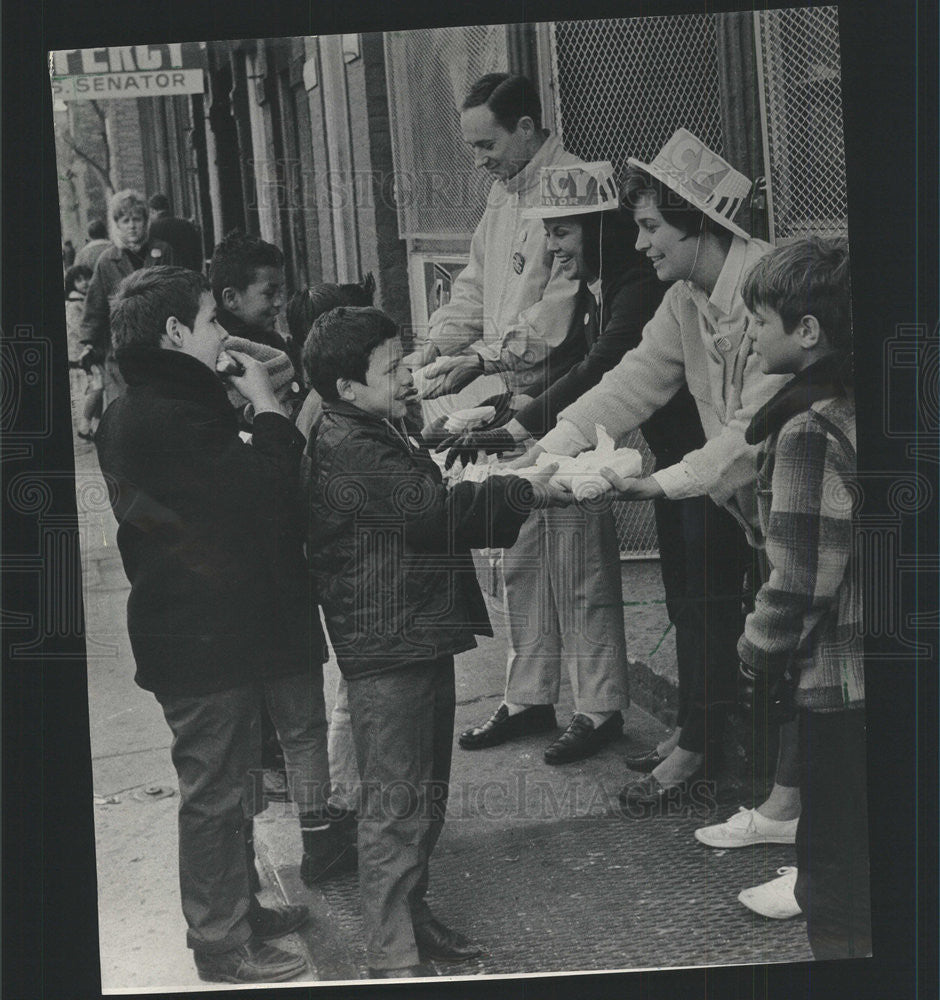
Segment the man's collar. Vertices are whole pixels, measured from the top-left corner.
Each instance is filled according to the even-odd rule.
[[[540,170],[543,166],[551,164],[562,150],[560,138],[549,132],[546,132],[544,141],[532,158],[519,172],[503,183],[509,193],[517,194],[538,184]]]

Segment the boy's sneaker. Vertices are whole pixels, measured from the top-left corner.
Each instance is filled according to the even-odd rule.
[[[789,919],[800,915],[802,911],[796,901],[794,892],[798,868],[786,866],[778,869],[779,877],[761,885],[743,890],[738,896],[738,900],[746,907],[762,916],[774,919]]]
[[[714,848],[735,848],[765,843],[794,844],[798,819],[783,821],[772,820],[763,816],[755,809],[747,809],[741,806],[737,813],[723,823],[697,829],[694,833],[696,839],[701,843]]]

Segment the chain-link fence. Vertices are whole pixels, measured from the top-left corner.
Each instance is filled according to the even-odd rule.
[[[625,167],[628,155],[649,161],[680,126],[688,129],[719,153],[723,152],[715,22],[711,15],[688,15],[559,22],[552,25],[553,70],[556,82],[556,118],[567,149],[587,160],[610,160],[619,172]]]
[[[400,234],[404,238],[470,237],[483,213],[491,178],[473,167],[472,159],[463,142],[459,127],[459,109],[471,85],[485,73],[507,71],[507,39],[505,26],[479,26],[385,33],[385,45]]]
[[[757,16],[764,82],[764,126],[769,159],[772,236],[776,244],[787,243],[811,233],[826,235],[846,235],[848,226],[841,88],[841,74],[837,7],[819,7],[762,11]]]
[[[650,161],[679,127],[687,128],[718,152],[723,152],[719,75],[715,22],[711,14],[638,18],[558,22],[552,25],[552,55],[558,127],[567,149],[587,160],[610,160],[621,175],[630,156]],[[623,503],[615,511],[622,558],[648,558],[657,555],[658,547],[652,503]],[[626,442],[643,453],[646,473],[652,469],[652,457],[638,431]]]

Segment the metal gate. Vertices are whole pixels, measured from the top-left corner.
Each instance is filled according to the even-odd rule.
[[[760,89],[766,158],[769,172],[768,203],[771,237],[776,244],[789,243],[810,233],[847,236],[848,226],[837,7],[816,7],[755,12],[755,28],[759,46],[758,63],[763,79]]]
[[[385,33],[385,47],[394,162],[396,166],[396,195],[400,236],[411,239],[469,238],[482,216],[491,179],[483,172],[475,170],[459,129],[459,107],[471,85],[485,73],[507,71],[507,35],[505,26],[478,26]]]

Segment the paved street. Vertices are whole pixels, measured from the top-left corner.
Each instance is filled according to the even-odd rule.
[[[738,890],[772,878],[779,866],[795,861],[792,846],[716,851],[701,847],[691,835],[704,818],[684,815],[642,820],[621,818],[615,810],[617,791],[631,776],[621,761],[626,749],[649,745],[666,731],[662,723],[635,705],[628,712],[624,738],[588,762],[553,768],[542,763],[543,735],[474,754],[455,749],[452,796],[447,825],[432,865],[431,904],[441,919],[470,935],[487,949],[485,958],[441,971],[472,976],[496,974],[809,960],[803,920],[765,921],[736,903]],[[102,978],[105,991],[200,989],[187,946],[176,876],[176,779],[168,753],[169,734],[155,699],[136,687],[124,620],[127,586],[115,542],[115,528],[91,446],[81,445],[76,461],[88,638],[89,702],[94,783]],[[265,902],[306,902],[313,915],[309,924],[282,945],[308,953],[312,981],[348,981],[365,976],[356,878],[348,875],[312,892],[299,881],[300,837],[291,804],[274,803],[255,823]],[[667,630],[657,563],[623,563],[629,648],[649,691],[667,686],[674,653]],[[457,731],[483,720],[498,705],[503,685],[505,642],[499,635],[458,658]],[[733,813],[750,781],[734,755],[729,777],[719,787],[719,817]],[[573,708],[566,684],[558,714],[565,725]],[[333,662],[326,669],[328,696],[332,696],[338,675]]]

